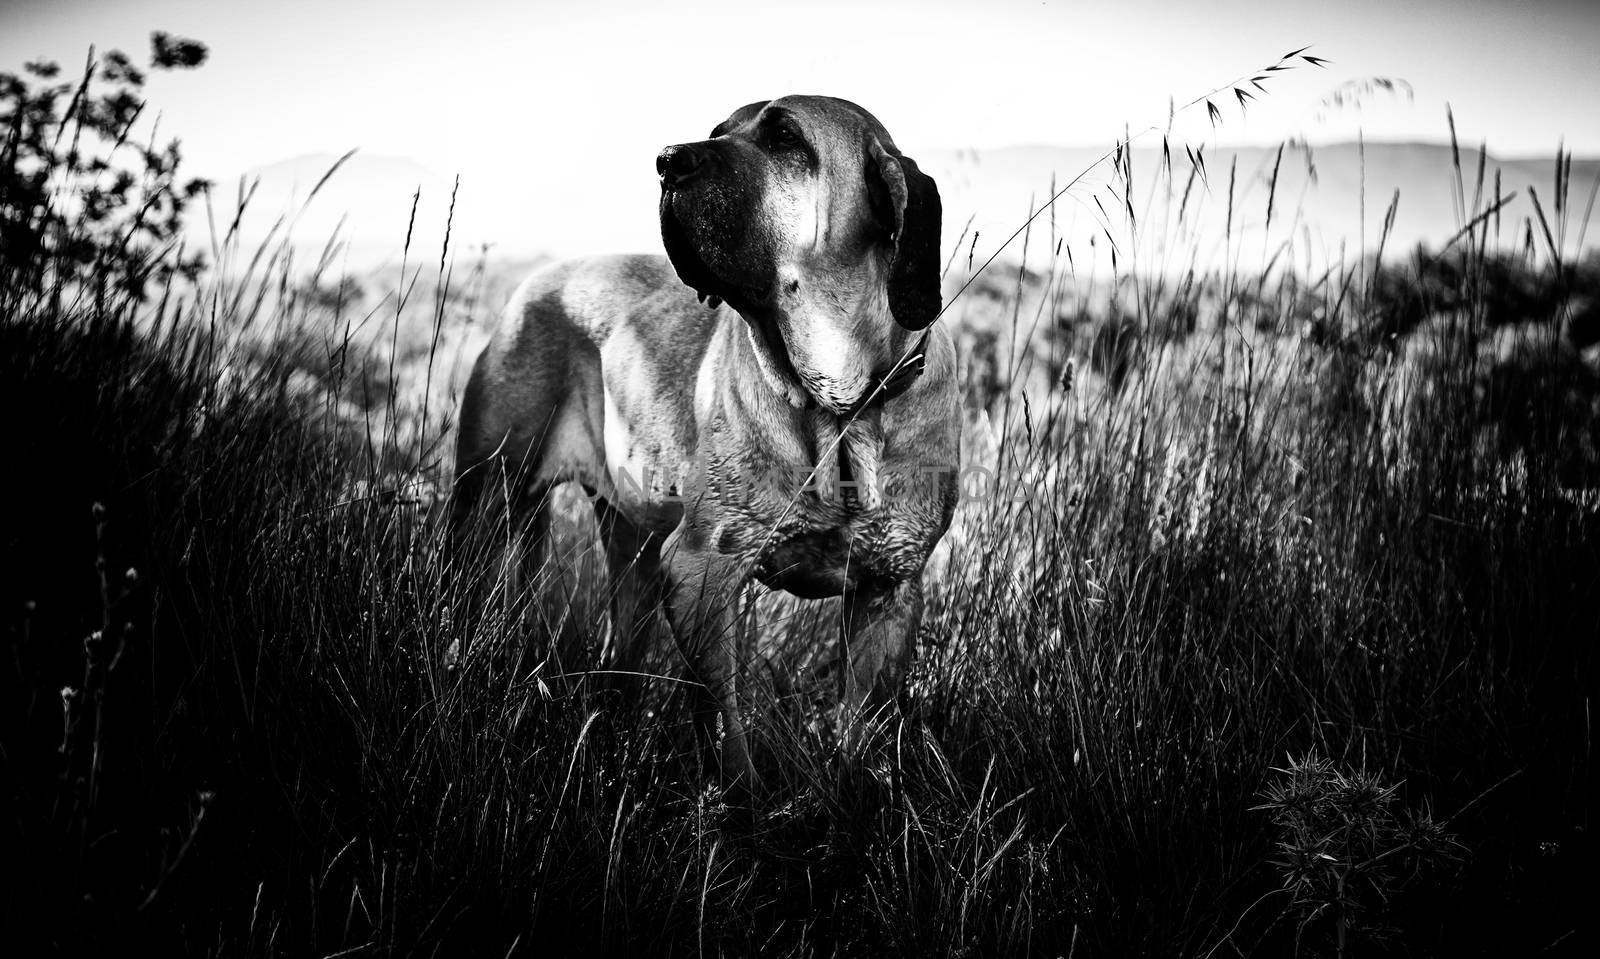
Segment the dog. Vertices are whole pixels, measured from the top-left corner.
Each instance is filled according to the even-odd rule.
[[[940,202],[937,187],[869,112],[848,101],[820,96],[789,96],[742,106],[700,141],[667,146],[656,158],[665,255],[599,256],[545,267],[521,284],[468,378],[461,405],[453,526],[466,529],[476,508],[509,518],[534,554],[546,531],[546,495],[557,482],[578,481],[589,491],[602,527],[613,581],[611,657],[616,670],[629,668],[660,602],[695,683],[702,688],[696,724],[729,782],[757,782],[737,696],[740,656],[733,625],[736,600],[750,578],[804,598],[844,596],[835,682],[842,722],[898,693],[913,653],[923,600],[921,575],[930,553],[948,528],[957,500],[959,409],[954,341],[940,324]]]

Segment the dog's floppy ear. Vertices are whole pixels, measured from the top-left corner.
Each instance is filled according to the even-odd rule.
[[[713,128],[709,138],[714,139],[723,135],[747,122],[758,114],[771,101],[759,101],[744,106],[738,109],[726,119]]]
[[[941,237],[942,207],[935,181],[921,171],[911,158],[889,152],[875,137],[869,139],[867,180],[875,214],[890,232],[892,254],[888,293],[891,314],[902,327],[915,331],[925,329],[938,316],[941,306],[939,247]]]

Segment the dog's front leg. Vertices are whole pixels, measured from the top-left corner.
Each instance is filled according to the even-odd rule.
[[[737,616],[740,591],[749,569],[738,558],[722,554],[711,548],[696,528],[685,522],[664,544],[667,611],[670,625],[694,679],[704,690],[696,711],[697,730],[703,746],[717,756],[725,783],[751,791],[758,785],[737,698],[738,657]]]
[[[839,727],[847,735],[866,712],[894,701],[913,658],[916,633],[920,622],[923,598],[920,578],[914,577],[896,584],[872,584],[859,586],[846,595],[841,626],[840,651],[844,667],[840,672]]]

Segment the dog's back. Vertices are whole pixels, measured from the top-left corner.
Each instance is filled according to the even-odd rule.
[[[609,500],[615,492],[613,467],[628,473],[627,462],[608,465],[608,444],[626,459],[638,446],[676,461],[688,456],[694,445],[692,405],[696,377],[718,314],[705,309],[677,279],[664,256],[635,255],[595,257],[552,264],[531,275],[513,294],[492,337],[475,364],[463,395],[456,449],[457,519],[486,493],[486,482],[509,483],[513,497],[563,481],[576,481]],[[611,418],[627,422],[644,435],[607,438],[606,406],[630,405],[630,398],[649,399]],[[629,379],[632,389],[604,389],[607,380]]]

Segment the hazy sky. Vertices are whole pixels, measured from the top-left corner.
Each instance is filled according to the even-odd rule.
[[[1125,128],[1165,124],[1169,96],[1182,104],[1305,45],[1332,64],[1277,74],[1245,117],[1224,99],[1226,122],[1214,134],[1198,109],[1184,127],[1193,137],[1225,143],[1269,143],[1294,134],[1312,139],[1445,139],[1445,102],[1453,105],[1462,138],[1501,154],[1550,153],[1561,139],[1578,154],[1600,154],[1600,3],[1592,0],[1353,0],[1124,0],[1089,2],[904,0],[788,3],[596,2],[429,0],[282,2],[214,0],[0,0],[0,70],[42,55],[76,67],[90,43],[146,57],[151,29],[198,38],[212,49],[202,70],[156,75],[148,89],[166,130],[183,138],[190,173],[220,178],[295,155],[360,147],[366,154],[410,156],[439,174],[504,187],[514,198],[564,193],[569,204],[582,202],[582,192],[626,181],[652,212],[653,156],[661,145],[704,136],[715,122],[741,103],[789,92],[830,93],[857,101],[881,117],[902,148],[1109,143]],[[1338,111],[1320,105],[1337,87],[1376,76],[1405,80],[1415,99],[1383,95]]]

